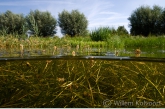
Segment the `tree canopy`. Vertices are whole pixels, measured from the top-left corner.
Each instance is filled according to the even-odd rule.
[[[161,29],[161,18],[163,10],[163,8],[156,5],[155,6],[154,5],[152,9],[150,6],[142,6],[133,11],[133,12],[129,18],[128,19],[130,22],[129,26],[131,29],[130,31],[132,35],[139,35],[148,36],[150,34],[154,35],[158,35],[162,34]]]
[[[35,34],[33,35],[42,36],[47,36],[54,35],[56,32],[56,28],[55,30],[57,22],[55,18],[49,13],[51,12],[45,11],[47,12],[42,12],[38,10],[34,10],[36,11],[30,11],[29,15],[27,15],[26,19],[28,26],[28,28]]]
[[[70,14],[69,12],[65,10],[60,13],[58,15],[59,19],[58,17],[58,23],[61,29],[62,34],[65,34],[63,35],[67,34],[71,36],[71,37],[76,36],[84,35],[85,34],[87,30],[88,22],[84,14],[79,12],[78,10],[72,10]]]
[[[23,14],[15,14],[8,10],[9,11],[7,11],[4,13],[0,14],[0,28],[1,34],[4,33],[8,34],[12,34],[16,33],[18,34],[22,34],[26,31],[24,30],[25,28],[25,20]]]
[[[119,35],[125,35],[129,34],[127,30],[126,30],[124,26],[119,26],[117,29],[118,36]]]

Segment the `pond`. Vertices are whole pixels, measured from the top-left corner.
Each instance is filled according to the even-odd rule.
[[[139,56],[136,56],[132,48],[121,50],[116,49],[116,52],[118,52],[118,57],[115,53],[115,49],[99,49],[93,48],[89,50],[87,48],[83,50],[76,50],[76,48],[71,49],[65,48],[59,48],[55,51],[49,48],[45,49],[40,49],[35,48],[31,49],[26,49],[22,51],[15,49],[1,50],[0,53],[1,56],[0,61],[0,108],[7,107],[53,107],[165,107],[165,96],[164,98],[165,90],[165,67],[164,50],[158,50],[154,49],[150,50],[141,49],[141,52]]]
[[[105,56],[114,57],[112,56],[119,57],[145,57],[152,58],[150,57],[157,58],[164,58],[165,56],[165,49],[161,48],[154,48],[150,49],[144,48],[140,49],[141,52],[137,54],[135,52],[136,49],[134,48],[116,49],[104,48],[84,48],[80,49],[74,48],[69,48],[67,47],[57,48],[55,51],[52,46],[52,48],[41,48],[43,49],[35,48],[27,48],[23,50],[18,49],[20,48],[14,49],[7,49],[1,48],[0,51],[0,57],[25,57],[42,56],[69,56],[73,55],[73,51],[75,52],[75,56]]]

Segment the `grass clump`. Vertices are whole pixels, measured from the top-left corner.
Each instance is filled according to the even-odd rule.
[[[101,27],[97,29],[96,30],[91,32],[90,35],[90,36],[93,41],[105,41],[109,38],[115,33],[115,29],[107,27]]]
[[[119,36],[115,35],[116,36],[111,37],[108,39],[106,40],[108,41],[106,41],[109,47],[112,48],[120,48],[120,49],[124,48],[125,45],[124,38],[123,38]]]

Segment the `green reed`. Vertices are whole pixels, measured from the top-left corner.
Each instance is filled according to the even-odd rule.
[[[164,45],[165,41],[165,38],[163,36],[155,37],[147,37],[133,36],[135,37],[125,38],[124,40],[126,48],[127,47],[132,47],[130,46],[135,47],[146,47],[144,48],[149,47],[155,47],[153,48],[158,47],[160,48],[165,47],[165,43]]]
[[[68,37],[66,36],[61,38],[55,37],[49,37],[45,38],[39,37],[35,37],[25,38],[25,39],[13,37],[12,35],[7,35],[9,36],[1,36],[0,39],[0,48],[10,48],[14,49],[15,48],[19,48],[20,44],[21,44],[26,48],[41,48],[39,49],[48,48],[52,48],[55,46],[59,47],[66,46],[70,46],[73,48],[74,48],[78,45],[81,47],[79,48],[83,48],[87,46],[88,46],[96,48],[108,48],[106,47],[113,49],[115,48],[120,49],[128,47],[141,48],[148,48],[148,47],[152,48],[156,48],[156,47],[160,48],[164,48],[165,46],[165,39],[163,36],[155,37],[146,37],[148,38],[137,36],[122,36],[114,35],[110,37],[105,41],[92,41],[90,37],[72,37],[74,38]]]

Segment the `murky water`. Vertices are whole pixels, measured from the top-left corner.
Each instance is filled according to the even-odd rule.
[[[157,58],[143,58],[118,57],[106,56],[42,56],[31,57],[5,58],[1,58],[0,63],[0,107],[164,107],[164,94],[165,86],[164,88],[165,78],[165,64],[163,59]],[[124,104],[110,104],[106,101],[113,101],[111,100],[118,102],[122,101],[127,102],[135,102],[135,104],[126,105]],[[140,102],[147,102],[151,105],[141,104],[136,104]],[[153,105],[150,103],[156,103],[154,102],[158,103]]]
[[[24,49],[22,52],[18,49],[1,49],[0,52],[0,107],[165,107],[165,99],[164,94],[165,86],[164,87],[165,80],[165,54],[165,50],[161,49],[159,50],[155,49],[149,50],[142,49],[140,54],[135,54],[135,49],[125,49],[121,50],[115,49],[100,49],[94,48],[90,49],[76,49],[58,48],[56,51],[49,48],[45,49]],[[116,105],[108,102],[113,101],[118,102],[123,101],[126,102],[133,102],[129,105],[122,104]],[[149,103],[151,105],[143,104],[137,104],[142,102]],[[157,103],[156,105],[153,103]]]

